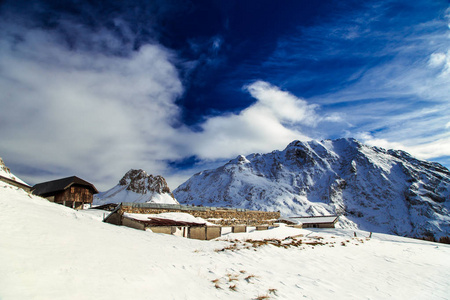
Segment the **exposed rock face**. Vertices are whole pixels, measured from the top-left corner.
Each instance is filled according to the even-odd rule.
[[[159,175],[155,176],[147,174],[146,172],[141,169],[137,170],[132,169],[125,174],[123,178],[119,181],[119,185],[123,186],[127,186],[126,190],[132,191],[136,193],[142,194],[146,194],[148,192],[155,192],[160,194],[165,193],[171,193],[166,181],[163,177]]]
[[[1,157],[0,158],[0,170],[1,170],[6,173],[10,173],[10,169],[6,167],[6,166],[3,161]]]
[[[165,179],[159,175],[155,176],[147,174],[146,172],[141,169],[137,170],[132,169],[126,173],[116,186],[106,192],[100,193],[94,197],[94,204],[118,203],[122,202],[159,203],[178,204],[178,202],[173,195],[170,190]]]
[[[431,235],[438,237],[450,235],[450,171],[439,164],[416,159],[404,151],[396,150],[386,150],[365,145],[354,139],[340,139],[317,142],[308,142],[294,141],[282,151],[276,151],[266,154],[252,154],[246,157],[241,155],[219,168],[198,173],[176,189],[174,193],[180,203],[215,206],[229,206],[261,210],[280,210],[283,215],[317,215],[340,214],[340,226],[348,228],[360,228],[365,230],[417,237]]]

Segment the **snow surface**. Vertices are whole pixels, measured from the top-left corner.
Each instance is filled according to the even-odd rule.
[[[8,184],[0,183],[0,231],[2,236],[0,249],[0,299],[108,299],[255,299],[266,295],[274,299],[448,299],[450,292],[450,246],[393,236],[374,234],[370,240],[368,232],[356,231],[357,239],[353,231],[340,229],[308,230],[301,247],[286,246],[302,237],[285,238],[287,228],[282,228],[251,233],[263,239],[283,238],[283,247],[262,243],[256,247],[238,234],[228,234],[233,241],[201,241],[137,230],[103,223],[100,211],[77,211],[29,194]],[[291,231],[295,235],[304,230]]]

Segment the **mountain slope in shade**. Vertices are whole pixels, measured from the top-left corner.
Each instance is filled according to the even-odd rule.
[[[275,151],[265,154],[252,154],[246,157],[241,155],[219,168],[197,173],[173,192],[180,202],[187,204],[218,206],[229,206],[261,210],[279,210],[284,216],[301,215],[317,215],[340,214],[340,226],[408,236],[443,236],[450,235],[450,171],[439,164],[416,159],[404,151],[390,150],[364,145],[354,139],[331,140],[306,142],[294,141],[282,151]]]
[[[159,175],[156,176],[150,175],[141,169],[137,170],[131,169],[133,170],[128,171],[119,182],[119,184],[105,192],[100,193],[94,196],[94,205],[100,205],[110,203],[132,202],[139,203],[155,203],[178,204],[178,202],[173,195],[170,190],[165,179]]]

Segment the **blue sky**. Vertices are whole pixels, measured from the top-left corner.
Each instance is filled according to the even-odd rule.
[[[283,148],[293,140],[331,139],[343,137],[354,137],[370,145],[405,150],[417,157],[450,165],[450,9],[447,1],[142,1],[29,1],[7,1],[0,2],[0,155],[15,174],[32,184],[61,177],[76,175],[91,181],[103,190],[113,186],[129,168],[141,168],[152,174],[163,174],[172,189],[199,170],[214,167],[240,154],[263,153]]]

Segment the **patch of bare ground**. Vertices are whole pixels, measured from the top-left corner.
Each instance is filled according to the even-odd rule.
[[[211,280],[211,282],[216,289],[223,290],[228,290],[234,292],[239,293],[239,287],[248,284],[253,284],[258,282],[257,275],[251,274],[244,270],[240,270],[239,272],[228,273],[221,277]],[[272,297],[278,297],[278,290],[275,288],[269,288],[266,293],[258,295],[252,299],[268,299]]]
[[[258,247],[259,248],[265,246],[273,246],[286,249],[295,247],[296,248],[303,249],[312,248],[320,246],[324,246],[335,247],[335,245],[347,246],[348,245],[358,245],[370,240],[369,238],[360,238],[354,237],[350,239],[339,238],[332,236],[326,240],[322,237],[318,236],[305,237],[301,236],[296,236],[294,237],[288,237],[284,239],[272,239],[256,240],[248,239],[244,241],[236,240],[231,240],[229,245],[223,248],[214,250],[217,252],[231,251],[246,250],[252,250],[256,251]]]

